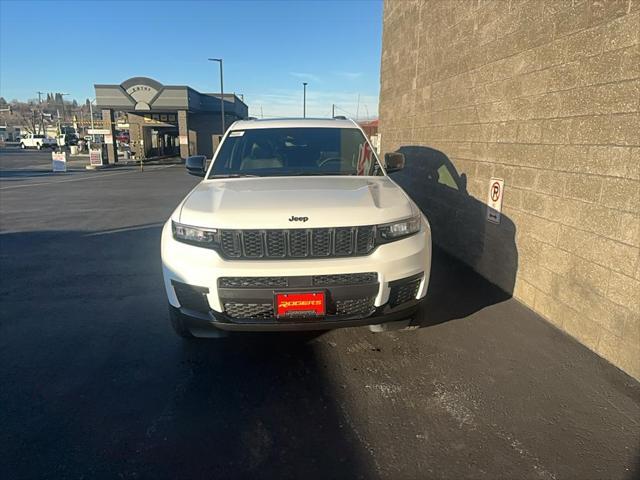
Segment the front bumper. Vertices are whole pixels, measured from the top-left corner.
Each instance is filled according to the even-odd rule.
[[[162,230],[162,258],[165,287],[169,303],[183,315],[191,329],[212,327],[227,330],[249,331],[312,330],[375,324],[404,319],[414,312],[419,300],[425,296],[428,287],[431,258],[431,237],[428,223],[424,221],[420,232],[410,237],[380,246],[368,256],[339,258],[288,260],[225,260],[212,250],[177,242],[173,239],[169,220]],[[258,304],[264,306],[273,301],[274,292],[283,290],[279,287],[243,288],[222,288],[218,280],[228,278],[284,277],[289,279],[290,292],[324,289],[333,303],[324,318],[276,319],[265,315],[261,318],[238,318],[238,314],[230,315],[230,304],[236,302],[241,305]],[[310,279],[320,276],[362,274],[366,272],[375,273],[375,282],[364,285],[334,285],[326,287],[315,286]],[[195,309],[190,305],[181,303],[175,287],[185,286],[195,291],[204,304]],[[394,286],[411,279],[415,288],[399,304],[393,293]],[[335,306],[340,302],[359,301],[367,298],[367,309],[353,312]]]
[[[322,319],[312,320],[300,320],[293,322],[280,321],[274,322],[246,322],[238,323],[223,313],[211,311],[204,313],[184,308],[170,307],[181,314],[188,327],[196,336],[212,328],[226,331],[253,332],[298,331],[315,331],[349,327],[372,325],[407,319],[414,314],[418,306],[419,301],[415,300],[408,304],[394,309],[387,307],[382,307],[369,317],[350,317],[333,320]]]

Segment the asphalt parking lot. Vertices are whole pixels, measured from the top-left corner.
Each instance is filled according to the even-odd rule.
[[[184,341],[173,334],[168,321],[159,260],[159,229],[181,198],[198,181],[179,166],[124,167],[96,173],[78,169],[62,175],[47,173],[51,153],[0,149],[0,479],[44,478],[422,478],[631,479],[640,476],[640,385],[441,252],[436,252],[428,301],[414,329],[374,334],[365,328],[339,330],[317,336],[283,335],[236,336],[221,340]]]

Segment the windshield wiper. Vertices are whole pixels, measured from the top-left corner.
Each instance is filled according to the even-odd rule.
[[[232,173],[228,174],[217,174],[211,175],[209,178],[211,179],[228,178],[232,178],[253,177],[260,177],[260,175],[251,174],[237,173]]]

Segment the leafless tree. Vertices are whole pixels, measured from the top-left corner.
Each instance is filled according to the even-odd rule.
[[[39,115],[36,114],[35,110],[31,110],[30,112],[16,112],[16,114],[18,121],[25,129],[29,133],[45,133],[43,132],[38,132],[40,128],[39,125]]]

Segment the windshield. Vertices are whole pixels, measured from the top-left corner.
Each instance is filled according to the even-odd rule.
[[[210,173],[209,178],[224,176],[239,176],[348,175],[367,176],[382,175],[382,171],[370,146],[360,130],[352,128],[266,128],[231,131],[221,147]]]

